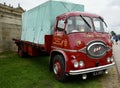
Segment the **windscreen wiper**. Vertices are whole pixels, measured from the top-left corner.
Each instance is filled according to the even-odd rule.
[[[91,30],[91,28],[90,24],[86,21],[82,15],[80,15],[80,16],[88,26],[90,28]]]
[[[103,18],[99,17],[102,21],[102,23],[103,21],[105,25],[107,28],[107,25]]]

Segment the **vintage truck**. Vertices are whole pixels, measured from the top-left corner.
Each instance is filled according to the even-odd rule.
[[[105,32],[106,28],[106,24],[104,20],[101,16],[94,14],[84,12],[84,6],[82,5],[63,2],[53,1],[49,1],[45,3],[30,10],[23,13],[22,18],[22,30],[21,39],[13,39],[16,44],[18,47],[18,55],[22,57],[26,55],[35,56],[37,56],[44,52],[48,53],[50,55],[49,62],[49,68],[51,72],[52,70],[54,74],[56,79],[62,82],[66,80],[67,76],[72,75],[82,75],[82,78],[85,79],[87,78],[87,73],[91,73],[95,75],[103,73],[108,73],[107,69],[115,64],[113,59],[112,50],[112,44],[111,42],[109,33]]]

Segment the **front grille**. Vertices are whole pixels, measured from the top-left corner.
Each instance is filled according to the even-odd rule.
[[[93,42],[89,44],[88,44],[87,48],[87,52],[88,56],[92,57],[93,58],[98,58],[104,56],[106,53],[107,49],[105,44],[101,42]]]

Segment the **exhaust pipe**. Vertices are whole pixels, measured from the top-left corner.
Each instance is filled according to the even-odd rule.
[[[87,74],[83,74],[82,77],[83,80],[86,80],[87,78]]]

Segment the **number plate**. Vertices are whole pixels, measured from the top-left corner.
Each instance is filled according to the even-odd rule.
[[[93,72],[93,74],[94,76],[103,74],[105,72],[103,71],[96,71],[98,72]]]

